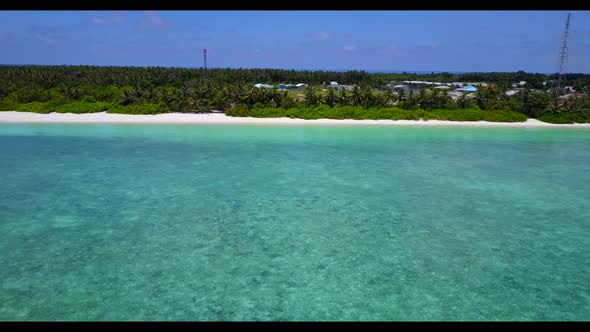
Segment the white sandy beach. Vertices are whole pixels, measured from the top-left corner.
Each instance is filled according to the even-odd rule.
[[[410,120],[342,120],[326,119],[310,120],[283,118],[249,118],[231,117],[217,113],[201,114],[171,113],[155,115],[139,115],[96,113],[77,114],[69,113],[59,113],[43,114],[12,111],[14,112],[0,112],[0,123],[97,123],[130,124],[258,124],[312,125],[409,125],[432,126],[466,126],[503,127],[563,127],[590,128],[590,124],[550,124],[533,119],[529,119],[525,122],[511,123],[502,123],[479,121],[467,121],[463,122],[453,121],[431,120],[426,121]]]

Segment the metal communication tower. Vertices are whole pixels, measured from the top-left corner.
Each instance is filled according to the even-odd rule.
[[[563,74],[564,65],[567,60],[568,46],[567,46],[569,30],[571,15],[571,13],[568,13],[566,21],[566,25],[565,30],[563,35],[562,44],[560,51],[560,63],[558,79],[558,90],[562,91],[561,90],[562,72]]]
[[[204,69],[207,69],[207,49],[203,49],[204,66]]]

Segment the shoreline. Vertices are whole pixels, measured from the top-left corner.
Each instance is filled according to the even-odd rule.
[[[0,123],[59,123],[64,124],[68,123],[109,124],[252,124],[259,125],[263,124],[272,125],[286,124],[291,125],[383,125],[438,126],[464,126],[487,127],[519,127],[590,128],[590,123],[580,124],[555,124],[547,123],[534,119],[529,119],[525,122],[517,122],[513,123],[501,122],[472,121],[416,120],[347,120],[325,119],[309,120],[285,118],[271,118],[231,117],[218,113],[171,113],[151,115],[110,114],[105,112],[77,114],[71,113],[55,113],[45,114],[10,111],[8,112],[0,112]]]

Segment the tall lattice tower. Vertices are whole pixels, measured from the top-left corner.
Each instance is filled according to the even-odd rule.
[[[207,49],[203,49],[203,55],[204,65],[204,69],[207,69]]]
[[[562,75],[565,63],[567,61],[568,49],[568,37],[571,17],[571,13],[568,13],[566,21],[566,25],[565,30],[563,35],[562,44],[560,51],[560,63],[558,79],[558,90],[561,91]]]

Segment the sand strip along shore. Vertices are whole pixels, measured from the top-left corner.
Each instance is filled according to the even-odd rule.
[[[58,113],[42,114],[11,111],[13,112],[0,112],[0,123],[98,123],[125,124],[259,124],[275,125],[275,124],[298,125],[409,125],[432,126],[472,126],[495,127],[553,127],[590,128],[590,124],[554,124],[546,123],[533,119],[529,119],[525,122],[505,123],[478,121],[453,121],[431,120],[426,121],[416,120],[344,120],[326,119],[310,120],[283,118],[252,118],[230,117],[223,114],[215,113],[192,114],[186,113],[172,113],[152,115],[109,114],[105,112],[80,114],[66,113]]]

